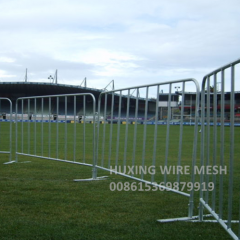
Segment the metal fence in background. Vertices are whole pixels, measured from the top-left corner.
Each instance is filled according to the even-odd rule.
[[[0,154],[9,154],[9,161],[6,163],[10,163],[12,160],[12,103],[10,99],[0,97]],[[8,127],[9,127],[9,134],[3,136],[1,133],[1,129]],[[6,122],[10,122],[9,124],[5,124]]]
[[[59,161],[78,164],[89,166],[94,166],[95,156],[95,111],[96,101],[94,95],[88,93],[83,94],[70,94],[62,95],[40,96],[18,98],[16,102],[16,132],[16,155],[15,161],[18,162],[18,156],[27,156]],[[85,124],[88,122],[93,124]]]
[[[214,71],[204,77],[202,82],[201,103],[201,165],[203,169],[201,176],[200,204],[199,213],[200,221],[219,222],[226,231],[235,239],[240,239],[240,226],[239,222],[240,210],[239,206],[240,200],[239,196],[240,184],[240,168],[239,157],[240,129],[234,125],[237,120],[237,116],[240,109],[240,99],[237,98],[236,89],[239,88],[240,66],[240,59]],[[205,220],[203,214],[205,208],[216,220]],[[210,184],[213,185],[213,189],[209,190]],[[237,223],[238,226],[232,227],[233,223]]]
[[[174,81],[114,90],[101,93],[98,102],[98,114],[103,116],[106,121],[102,124],[98,122],[97,147],[97,163],[96,168],[108,171],[112,174],[117,174],[148,185],[171,191],[189,198],[189,203],[188,218],[192,218],[193,212],[193,187],[189,193],[182,187],[181,182],[187,182],[194,185],[195,177],[192,171],[196,163],[198,128],[198,113],[199,87],[198,82],[193,79],[175,80]],[[184,126],[184,109],[185,93],[191,91],[195,97],[194,116],[194,127]],[[173,109],[178,110],[178,120],[176,126],[173,120]],[[161,105],[159,99],[165,97],[165,104]],[[180,111],[179,109],[179,99],[182,103]],[[163,121],[163,110],[165,116]]]

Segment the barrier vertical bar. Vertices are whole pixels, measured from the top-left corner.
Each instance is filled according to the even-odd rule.
[[[159,100],[159,85],[157,86],[156,97],[156,101],[155,112],[155,116],[154,133],[153,150],[152,165],[156,170],[156,158],[157,144],[158,128],[158,116]],[[152,174],[151,177],[151,182],[155,182],[154,181],[155,174]]]
[[[195,115],[194,122],[195,120],[194,131],[193,147],[192,154],[192,163],[191,180],[192,186],[194,186],[195,180],[195,172],[197,153],[197,149],[198,137],[197,139],[198,131],[198,123],[199,115],[198,117],[199,109],[199,96],[200,95],[196,94],[195,105]],[[188,217],[191,218],[193,217],[194,199],[194,187],[193,187],[190,192],[188,213]],[[197,85],[198,87],[198,84]]]
[[[202,84],[201,99],[201,140],[200,157],[200,165],[201,167],[204,166],[205,148],[205,91],[204,87],[206,86]],[[204,175],[202,172],[200,175],[200,192],[199,196],[200,200],[203,199],[203,194],[202,187],[204,179]],[[199,221],[202,222],[203,220],[203,211],[204,207],[201,201],[199,203]],[[203,90],[204,88],[204,91]]]
[[[9,149],[10,147],[9,152],[9,162],[12,162],[12,124],[13,120],[12,115],[12,102],[9,98],[8,100],[10,105],[10,144]]]
[[[182,147],[183,131],[183,120],[184,110],[185,94],[185,82],[183,82],[182,85],[182,98],[181,111],[180,130],[179,139],[178,156],[178,161],[177,166],[181,166],[182,151]],[[179,185],[180,182],[180,172],[178,172],[177,175],[177,181]]]
[[[28,115],[28,154],[30,154],[30,99],[28,99],[27,104],[27,108],[28,110],[27,109]]]
[[[16,100],[16,105],[15,110],[16,108],[15,117],[15,162],[18,162],[18,153],[17,155],[18,149],[18,116],[17,118],[18,114],[18,100]]]
[[[106,135],[105,137],[106,127],[106,122],[104,121],[104,122],[103,125],[103,134],[102,149],[102,153],[101,166],[103,166],[104,162],[105,147],[105,143]],[[108,97],[107,93],[105,96],[104,107],[104,111],[103,116],[104,114],[104,120],[107,119],[106,118],[107,104],[107,95]],[[99,114],[101,114],[100,111]]]
[[[0,111],[1,109],[1,101],[2,101],[0,97]],[[0,123],[0,134],[1,132],[1,121]],[[1,145],[1,137],[0,139],[0,147]]]
[[[96,142],[98,139],[98,137],[95,132],[96,130],[95,124],[96,120],[95,113],[96,115],[96,105],[95,98],[93,98],[93,108],[92,106],[94,116],[93,121],[93,162],[92,179],[94,180],[103,179],[101,178],[97,178],[97,167],[96,169],[97,161],[96,156],[97,156],[96,152],[97,148],[96,146]],[[98,121],[99,123],[99,119],[98,117]]]
[[[49,114],[48,121],[49,121],[48,128],[48,155],[50,159],[51,155],[51,97],[49,97],[48,101],[49,99],[48,114]]]
[[[230,150],[229,169],[229,180],[228,203],[228,222],[227,224],[228,228],[231,228],[232,212],[232,208],[233,188],[233,174],[234,154],[234,115],[235,91],[235,78],[234,65],[232,65],[231,68],[231,97],[230,102],[231,107],[230,110]]]
[[[220,128],[221,134],[221,148],[220,165],[223,169],[224,167],[224,155],[225,139],[224,124],[225,108],[224,110],[225,102],[225,77],[224,70],[221,70],[221,130]],[[219,217],[222,218],[223,216],[223,174],[221,174],[219,178]]]
[[[21,128],[22,132],[22,143],[21,145],[22,149],[22,153],[23,151],[24,137],[23,128],[24,130],[23,125],[23,119],[24,105],[24,100],[21,101],[22,105],[22,112],[21,117],[22,115],[21,120],[22,130]]]
[[[112,148],[112,142],[113,126],[113,119],[114,103],[114,94],[112,91],[111,97],[112,95],[111,102],[111,113],[110,126],[109,141],[109,146],[108,161],[108,167],[109,169],[111,164]],[[100,112],[100,108],[98,111]]]
[[[130,94],[130,88],[128,91],[127,102],[126,117],[125,133],[125,140],[124,147],[124,151],[123,166],[125,170],[126,166],[126,162],[127,154],[128,136],[128,132],[129,116],[129,106],[130,102],[129,104],[130,100],[129,96]]]
[[[84,118],[83,125],[83,162],[85,162],[85,158],[86,152],[85,154],[85,149],[86,145],[85,147],[86,133],[86,96],[83,96],[83,114]]]
[[[44,98],[41,98],[41,105],[42,103],[41,108],[41,154],[43,157],[43,148],[44,134],[43,132],[44,130],[43,122],[44,118],[43,114],[44,108]]]
[[[76,96],[74,96],[74,134],[73,132],[74,139],[73,154],[74,163],[76,160]]]
[[[206,155],[207,159],[206,162],[206,166],[209,166],[210,164],[210,148],[207,146],[211,146],[210,145],[211,129],[210,124],[211,126],[210,121],[211,116],[210,113],[211,106],[210,101],[210,77],[208,77],[207,80],[207,107],[206,105],[207,113],[207,135],[206,133],[207,141],[207,145],[206,143],[207,148]],[[209,199],[209,191],[206,191],[205,193],[206,199],[206,203],[208,203]],[[205,178],[206,180],[206,184],[210,183],[209,182],[209,177],[208,173]],[[205,96],[204,97],[205,99]]]
[[[168,108],[167,123],[166,140],[165,156],[165,160],[164,167],[167,167],[168,162],[169,148],[169,138],[170,126],[171,110],[171,95],[172,89],[172,85],[170,82],[169,86],[168,103]],[[164,183],[166,186],[167,178],[167,174],[165,170],[164,177]]]
[[[214,80],[213,97],[213,120],[214,118],[213,125],[214,123],[213,130],[213,161],[212,165],[215,166],[216,166],[217,162],[217,126],[217,74],[214,74]],[[215,208],[216,202],[215,204],[216,198],[216,188],[214,188],[212,194],[212,208],[215,212]],[[216,176],[217,175],[213,174],[212,179],[214,186],[216,186]]]
[[[144,125],[143,140],[142,157],[142,169],[144,169],[145,161],[146,147],[146,143],[147,127],[147,121],[148,105],[148,100],[149,90],[149,86],[147,86],[146,89],[146,94],[144,116]],[[144,174],[142,170],[141,175],[141,179],[144,179]]]
[[[117,127],[117,136],[116,149],[116,153],[115,166],[119,165],[118,164],[119,151],[119,147],[120,131],[120,126],[121,120],[120,122],[121,115],[122,95],[122,91],[120,91],[119,102],[118,116]]]
[[[139,88],[137,88],[136,95],[136,101],[135,114],[135,118],[134,122],[135,120],[134,131],[133,146],[132,162],[132,166],[135,167],[135,159],[136,147],[137,133],[138,121],[138,117],[139,101]],[[133,178],[133,173],[131,175]]]
[[[35,97],[34,102],[34,155],[36,155],[36,151],[37,147],[36,148],[37,140],[37,132],[36,134],[37,130],[36,132],[37,126],[37,120],[36,122],[37,118],[37,100]]]
[[[64,154],[66,160],[67,158],[67,99],[68,101],[67,96],[64,97],[65,103],[65,117],[64,130],[65,128],[64,135]]]
[[[56,125],[56,156],[57,160],[59,157],[59,153],[58,155],[59,149],[59,133],[58,135],[59,131],[59,97],[57,97],[56,104],[56,111],[57,109],[56,114],[57,114]]]

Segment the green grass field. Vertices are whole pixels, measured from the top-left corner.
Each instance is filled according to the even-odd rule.
[[[218,223],[194,223],[188,222],[158,223],[156,219],[161,219],[187,216],[188,208],[188,198],[174,193],[163,191],[110,191],[110,182],[134,182],[133,180],[109,173],[98,169],[98,176],[109,175],[108,180],[88,182],[74,182],[73,179],[80,179],[90,178],[92,174],[90,167],[24,156],[19,156],[18,163],[4,165],[9,159],[8,154],[0,154],[0,240],[57,239],[65,239],[152,239],[231,239]],[[64,140],[65,124],[59,124],[59,144],[58,153],[55,146],[56,136],[56,125],[52,124],[49,142],[49,128],[44,125],[44,138],[40,137],[41,124],[37,123],[37,141],[36,148],[33,142],[34,136],[32,135],[34,128],[33,124],[24,124],[23,133],[24,144],[21,143],[22,135],[21,129],[19,130],[18,149],[30,154],[37,153],[46,156],[66,158],[73,161],[74,155],[72,149],[72,138],[75,124],[68,124],[67,143],[67,152]],[[183,152],[183,163],[191,165],[193,127],[184,127]],[[170,126],[169,161],[175,164],[178,154],[178,126]],[[160,165],[165,155],[165,140],[166,126],[160,126],[158,132],[157,159],[156,166]],[[86,144],[84,161],[90,163],[92,159],[92,125],[88,124],[86,128]],[[146,164],[151,166],[153,153],[152,140],[155,126],[149,126],[147,132],[146,160]],[[0,151],[8,150],[9,123],[0,123],[0,130],[1,136],[0,145]],[[83,152],[81,142],[83,138],[81,124],[77,124],[77,140],[76,161],[83,161]],[[109,129],[106,129],[105,144],[105,152],[109,152],[109,142],[112,141],[112,152],[110,163],[116,163],[116,149],[117,139],[109,139]],[[138,125],[136,164],[141,163],[142,153],[142,143],[143,125]],[[123,162],[124,154],[125,139],[124,131],[126,127],[122,125],[120,130],[121,134],[119,141],[119,164]],[[129,131],[126,163],[131,164],[131,148],[134,125],[129,126]],[[228,141],[229,129],[226,128],[226,160],[227,158],[229,145]],[[236,162],[234,179],[237,183],[239,178],[238,164]],[[106,153],[102,154],[102,146],[99,150],[99,161],[107,157]],[[198,201],[198,196],[196,192],[195,197],[194,213],[197,213]],[[234,216],[238,218],[238,204],[233,209]],[[197,162],[199,165],[200,144],[197,153],[198,158]],[[239,150],[236,145],[235,155],[239,156]],[[161,181],[161,176],[156,176],[156,182]],[[234,196],[238,202],[239,190]],[[220,145],[218,145],[218,159],[220,155]],[[100,139],[102,139],[102,125],[100,131]],[[108,162],[104,160],[103,166],[107,166]],[[15,148],[15,138],[13,138],[13,148]],[[13,134],[15,134],[15,127],[13,123]],[[45,145],[41,149],[41,140]],[[236,133],[236,140],[239,141],[239,137]],[[177,176],[169,176],[171,180]],[[118,131],[115,125],[113,131]],[[199,176],[196,176],[196,181],[199,181]]]

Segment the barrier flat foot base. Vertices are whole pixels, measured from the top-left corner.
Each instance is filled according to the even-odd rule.
[[[14,161],[10,161],[2,164],[6,164],[19,163],[30,163],[31,161],[18,162]]]
[[[182,217],[178,218],[166,219],[158,219],[157,222],[164,223],[170,222],[185,221],[191,221],[196,219],[200,217],[198,216],[192,216],[194,217],[189,218],[191,217]]]
[[[89,181],[93,181],[104,180],[109,176],[103,176],[95,178],[81,179],[75,179],[72,181],[76,182]]]
[[[183,221],[189,221],[192,219],[187,217],[181,217],[183,218],[179,218],[165,219],[158,219],[157,222],[164,223],[172,222]]]
[[[16,162],[14,161],[11,161],[3,163],[4,164],[11,164]]]
[[[158,219],[157,222],[163,223],[172,222],[183,221],[194,222],[198,222],[199,216],[197,215],[198,216],[186,217],[175,218],[169,219]],[[210,214],[206,214],[208,215],[204,215],[204,217],[209,217],[213,216]]]
[[[215,223],[219,223],[219,221],[217,220],[201,220],[203,221],[198,220],[194,220],[191,222],[206,222]],[[239,220],[232,220],[231,223],[239,223]],[[228,223],[228,220],[222,220],[222,222],[227,223]]]

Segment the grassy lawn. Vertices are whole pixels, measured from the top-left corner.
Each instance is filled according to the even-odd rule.
[[[188,222],[158,223],[156,219],[161,219],[187,216],[188,206],[188,198],[174,193],[163,191],[110,191],[110,182],[134,182],[134,181],[102,170],[98,170],[98,176],[109,176],[107,180],[88,182],[74,182],[73,179],[91,178],[92,172],[90,167],[24,156],[19,156],[18,163],[4,165],[9,159],[7,154],[0,154],[0,240],[57,239],[65,239],[159,239],[231,239],[218,223],[192,223]],[[41,124],[37,123],[37,140],[36,153],[52,157],[56,157],[56,125],[52,124],[50,142],[49,141],[49,129],[44,126],[44,146],[41,150]],[[64,141],[65,137],[64,133],[65,125],[58,124],[60,129],[58,154],[59,158],[73,160],[74,156],[72,146],[73,124],[68,124],[67,143],[67,152]],[[109,128],[105,137],[104,153],[101,146],[99,150],[99,160],[104,167],[108,165],[107,154],[109,150],[109,141],[112,145],[110,164],[116,163],[117,139],[109,139]],[[183,160],[191,164],[193,127],[184,127]],[[24,142],[22,146],[20,135],[18,148],[33,155],[35,151],[33,131],[34,125],[30,125],[30,141],[28,141],[28,125],[26,124],[23,129],[24,135]],[[178,130],[178,126],[172,126],[170,133],[169,157],[175,164],[178,154],[177,150],[179,142],[175,135]],[[160,165],[164,155],[166,130],[164,126],[159,128],[156,166]],[[85,139],[86,143],[84,161],[92,164],[92,126],[88,124]],[[154,129],[152,125],[147,131],[146,164],[151,166],[153,153],[152,140]],[[76,161],[83,161],[83,151],[82,142],[83,138],[82,127],[78,123],[76,141],[77,139]],[[0,150],[6,150],[8,146],[8,123],[3,123],[1,129]],[[142,155],[142,138],[143,126],[138,126],[136,164],[141,163]],[[125,137],[124,132],[125,126],[121,126],[121,135],[119,141],[119,165],[124,158]],[[129,155],[132,143],[133,125],[129,132],[126,164],[130,163],[131,159]],[[198,200],[198,195],[196,192],[194,211],[197,214]],[[161,181],[161,176],[156,176],[156,182]],[[104,137],[100,128],[100,140]],[[238,204],[234,209],[237,217]],[[198,152],[198,165],[199,163],[200,146]],[[239,151],[236,147],[236,153],[239,157]],[[236,200],[238,197],[240,192],[236,192]],[[236,173],[239,166],[235,165]],[[239,179],[239,174],[235,177]],[[15,147],[14,137],[13,146]]]

